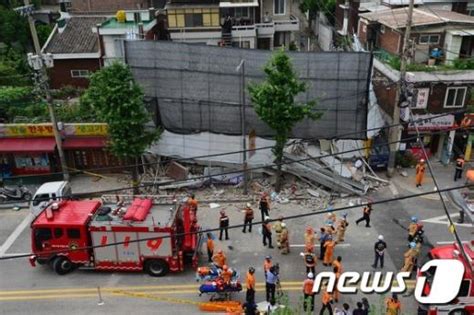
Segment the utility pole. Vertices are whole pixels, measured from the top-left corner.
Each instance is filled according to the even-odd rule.
[[[246,126],[245,122],[246,118],[245,101],[245,61],[243,58],[240,63],[235,70],[239,71],[240,69],[241,77],[240,87],[241,105],[241,119],[242,141],[242,146],[243,174],[243,192],[246,196],[248,193],[248,184],[247,163],[247,159],[246,130]]]
[[[36,55],[28,54],[30,66],[40,74],[38,80],[40,89],[44,91],[52,125],[53,132],[60,161],[64,180],[69,182],[69,174],[62,146],[62,140],[58,129],[56,117],[54,111],[53,99],[50,93],[46,65],[52,65],[52,57],[50,56],[42,55],[41,49],[33,17],[32,16],[32,5],[30,5],[29,0],[24,0],[24,7],[17,8],[16,11],[27,15]]]
[[[414,4],[414,0],[410,0],[408,11],[408,17],[404,37],[403,48],[401,57],[400,72],[400,78],[397,84],[396,94],[393,112],[393,124],[398,124],[400,120],[400,104],[401,94],[406,90],[406,68],[410,46],[410,37]],[[398,150],[401,137],[401,132],[402,128],[400,126],[396,126],[389,129],[390,152],[387,171],[387,175],[392,178],[395,168],[396,154]]]

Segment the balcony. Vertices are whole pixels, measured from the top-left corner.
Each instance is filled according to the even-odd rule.
[[[270,22],[266,23],[259,23],[255,24],[257,32],[257,34],[259,38],[268,37],[273,37],[273,36],[275,32],[275,26],[274,22]]]
[[[254,25],[241,25],[237,26],[233,26],[232,29],[232,36],[233,38],[246,37],[254,37],[257,35],[256,26]]]
[[[299,19],[293,16],[290,16],[290,20],[274,20],[275,27],[275,31],[278,32],[300,31]]]

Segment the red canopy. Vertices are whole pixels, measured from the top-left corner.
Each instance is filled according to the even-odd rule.
[[[0,153],[46,153],[53,152],[55,148],[56,144],[54,138],[0,138]]]
[[[63,148],[66,149],[77,149],[98,148],[102,148],[106,146],[106,138],[102,137],[79,137],[77,138],[66,138],[63,142]]]

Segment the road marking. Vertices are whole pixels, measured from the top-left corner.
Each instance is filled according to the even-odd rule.
[[[10,257],[23,256],[27,255],[31,255],[31,253],[5,253],[7,254],[0,255],[1,258],[6,257],[4,258]]]
[[[439,216],[423,220],[421,221],[423,222],[435,224],[442,224],[447,226],[448,224],[449,223],[446,215],[441,215],[443,216]],[[453,222],[455,226],[468,227],[472,227],[472,224],[466,223],[461,223]],[[456,214],[450,214],[451,218],[454,218],[459,217],[459,213],[454,213]]]
[[[335,246],[337,247],[349,247],[352,245],[348,243],[340,243]],[[306,247],[306,245],[304,244],[290,244],[290,247]],[[320,247],[320,244],[315,244],[314,247]]]
[[[0,256],[3,256],[6,252],[12,245],[19,236],[28,225],[30,224],[31,220],[31,213],[28,213],[28,214],[24,219],[16,228],[3,244],[0,248]]]
[[[442,241],[436,242],[437,244],[442,245],[448,245],[456,243],[454,240],[452,241]],[[467,241],[462,241],[462,244],[468,244],[471,242]]]

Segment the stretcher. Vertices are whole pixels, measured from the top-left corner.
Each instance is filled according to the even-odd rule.
[[[234,280],[229,283],[231,284],[225,284],[222,278],[218,277],[213,281],[207,281],[200,285],[199,289],[200,295],[205,294],[211,295],[210,301],[227,301],[231,299],[232,292],[233,293],[242,291],[242,286],[239,280]]]

